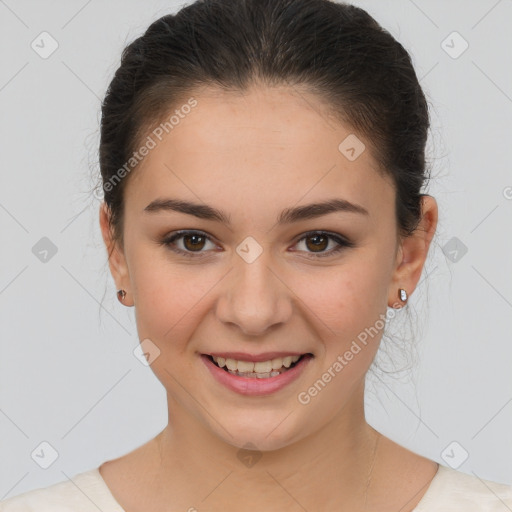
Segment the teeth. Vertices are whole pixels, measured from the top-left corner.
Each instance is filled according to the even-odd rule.
[[[281,368],[282,366],[282,359],[280,358],[276,358],[271,361],[273,371]]]
[[[276,358],[271,360],[253,363],[255,362],[234,360],[229,358],[227,359],[220,357],[212,357],[217,364],[221,368],[225,366],[231,372],[250,373],[263,374],[261,375],[277,373],[271,370],[280,370],[283,368],[290,368],[291,364],[297,361],[302,356],[289,356],[282,358]]]
[[[255,373],[253,372],[241,374],[235,371],[232,371],[228,370],[229,373],[236,376],[241,376],[251,378],[266,379],[264,378],[274,377],[280,375],[281,371],[275,371],[263,373]]]
[[[253,372],[255,367],[254,363],[243,361],[237,361],[231,360],[236,366],[238,371],[244,373]]]
[[[273,364],[271,359],[270,361],[258,362],[253,365],[254,367],[254,372],[257,373],[267,373],[271,372],[273,368],[272,364]],[[240,363],[238,363],[239,371],[240,369]],[[280,368],[275,368],[278,369]]]
[[[237,361],[228,358],[227,360],[226,358],[225,364],[228,369],[232,371],[236,371],[237,369]],[[215,361],[215,358],[214,359]]]

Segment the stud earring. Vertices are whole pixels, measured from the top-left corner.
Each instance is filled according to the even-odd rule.
[[[126,291],[122,289],[121,289],[117,291],[117,295],[118,299],[122,304],[126,296]]]
[[[398,293],[399,299],[403,302],[407,302],[408,297],[405,289],[399,288]]]

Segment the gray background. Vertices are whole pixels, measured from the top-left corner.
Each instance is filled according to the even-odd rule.
[[[54,1],[0,0],[0,107],[1,173],[0,206],[1,259],[0,272],[0,500],[39,487],[62,481],[134,449],[161,431],[168,422],[164,388],[133,353],[138,341],[132,310],[118,304],[98,226],[98,201],[91,192],[94,184],[100,101],[117,66],[122,48],[159,16],[175,11],[182,3],[167,1]],[[367,418],[376,429],[412,450],[467,473],[499,482],[512,482],[512,337],[512,174],[511,170],[512,72],[512,0],[462,1],[378,0],[353,2],[366,9],[409,50],[432,109],[432,126],[428,152],[434,178],[428,191],[439,200],[440,225],[422,281],[410,302],[418,327],[414,343],[419,356],[411,371],[385,377],[375,372],[368,378]],[[45,30],[60,46],[45,59],[31,47],[33,40],[39,53],[52,48]],[[400,333],[400,324],[389,327]]]

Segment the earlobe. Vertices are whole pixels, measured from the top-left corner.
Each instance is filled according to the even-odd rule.
[[[422,272],[437,225],[438,214],[437,203],[433,197],[425,194],[421,199],[422,212],[420,221],[416,230],[409,236],[403,239],[399,248],[396,266],[390,286],[388,297],[388,306],[393,307],[389,304],[396,304],[397,290],[404,289],[409,296],[414,291],[421,276]]]

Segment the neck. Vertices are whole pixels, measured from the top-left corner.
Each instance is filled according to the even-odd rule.
[[[220,510],[235,495],[242,496],[248,510],[277,510],[277,504],[294,510],[298,503],[307,510],[328,509],[329,504],[345,503],[348,510],[356,510],[364,503],[373,463],[378,433],[366,423],[364,412],[364,382],[359,390],[340,412],[320,430],[277,449],[260,451],[233,445],[218,436],[183,409],[176,411],[181,406],[175,402],[169,403],[169,411],[173,411],[168,425],[155,439],[154,461],[156,466],[154,476],[164,488],[174,487],[179,482],[183,494],[188,487],[191,496],[197,496],[199,488],[204,503],[198,502],[196,506],[205,505],[211,510]],[[243,504],[236,510],[244,510]]]

